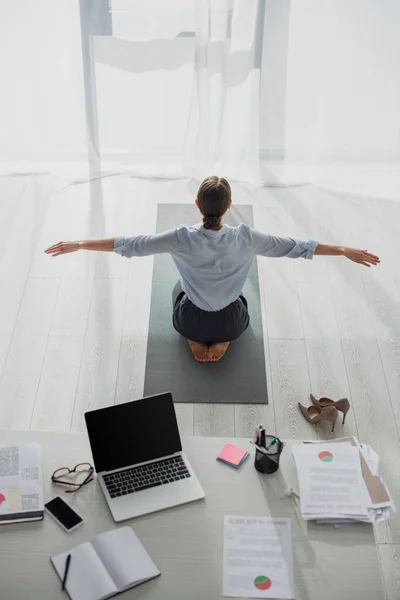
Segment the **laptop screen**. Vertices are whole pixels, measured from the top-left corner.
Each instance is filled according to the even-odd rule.
[[[85,413],[85,417],[95,468],[97,472],[107,471],[163,457],[182,450],[179,432],[171,393],[166,393],[143,399],[92,411]]]

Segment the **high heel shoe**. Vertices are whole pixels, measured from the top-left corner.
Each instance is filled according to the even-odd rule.
[[[343,419],[342,424],[344,424],[347,413],[350,408],[350,401],[346,398],[342,398],[336,401],[330,399],[326,397],[322,397],[318,398],[311,394],[310,393],[310,398],[313,404],[316,406],[324,409],[328,407],[334,407],[343,413]]]
[[[299,402],[298,404],[301,412],[305,419],[310,423],[315,424],[319,422],[324,420],[332,422],[332,432],[334,431],[335,423],[338,416],[338,411],[335,407],[323,408],[316,406],[312,405],[307,407]]]

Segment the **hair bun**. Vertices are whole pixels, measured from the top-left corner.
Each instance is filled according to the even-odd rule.
[[[221,219],[221,217],[216,215],[208,215],[203,217],[203,224],[205,229],[212,229],[220,225]]]

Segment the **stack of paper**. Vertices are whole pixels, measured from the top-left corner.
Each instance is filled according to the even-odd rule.
[[[293,454],[297,469],[299,483],[301,512],[304,520],[314,520],[318,523],[329,523],[337,526],[359,521],[371,523],[387,519],[395,509],[387,490],[379,475],[379,456],[368,446],[360,445],[355,438],[344,438],[340,440],[303,444],[293,447]]]

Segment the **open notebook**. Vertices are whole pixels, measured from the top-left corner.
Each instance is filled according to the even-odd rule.
[[[71,553],[71,560],[65,589],[72,600],[103,600],[158,576],[160,572],[131,528],[127,526],[98,535],[92,542],[83,543],[70,551],[50,559],[61,581],[64,575],[67,556]]]

